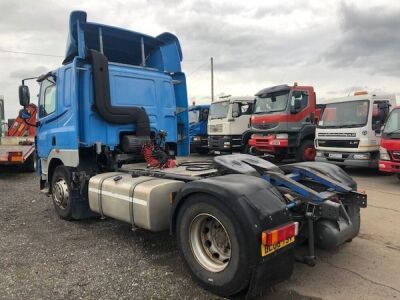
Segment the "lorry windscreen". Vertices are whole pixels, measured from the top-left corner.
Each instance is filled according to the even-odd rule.
[[[289,92],[290,91],[286,90],[284,91],[268,94],[262,97],[257,98],[255,103],[254,110],[253,114],[260,114],[277,112],[286,110],[288,99]]]
[[[340,102],[334,103],[330,103],[326,105],[320,120],[317,127],[324,128],[362,127],[367,124],[369,111],[369,100],[355,100],[357,101]]]
[[[222,102],[212,103],[210,107],[209,115],[209,119],[218,119],[227,118],[229,107],[230,102],[228,101],[224,101]]]
[[[192,124],[199,122],[200,110],[198,109],[194,109],[189,111],[189,123]]]
[[[400,137],[400,109],[396,109],[392,111],[388,119],[384,128],[383,133],[385,135],[391,135],[395,134],[396,136],[399,135]]]

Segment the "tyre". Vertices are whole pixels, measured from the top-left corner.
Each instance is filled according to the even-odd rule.
[[[34,153],[32,153],[24,163],[22,166],[23,171],[28,172],[35,172],[36,166],[36,158]]]
[[[201,155],[205,155],[209,153],[209,149],[207,148],[200,148],[200,147],[196,149],[196,152]]]
[[[242,152],[245,154],[248,154],[258,156],[260,155],[260,152],[258,151],[253,147],[247,144],[246,145],[245,147],[244,147]]]
[[[51,184],[52,198],[56,213],[60,216],[59,217],[65,220],[73,220],[72,213],[73,208],[72,205],[72,194],[71,173],[69,168],[64,166],[58,166],[55,170],[53,175]]]
[[[182,205],[178,213],[177,222],[177,242],[185,262],[193,277],[200,285],[214,293],[223,296],[229,296],[237,294],[247,287],[250,279],[249,256],[249,251],[243,230],[237,220],[238,218],[225,206],[213,197],[205,194],[196,194],[189,197]]]
[[[300,162],[310,161],[314,161],[315,159],[316,151],[314,145],[314,141],[312,140],[304,140],[298,149],[296,156],[296,160]]]

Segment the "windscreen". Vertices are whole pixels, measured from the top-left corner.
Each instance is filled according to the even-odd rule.
[[[189,111],[189,123],[191,124],[199,122],[200,110],[196,109],[194,109]]]
[[[396,109],[392,111],[387,120],[383,132],[384,134],[399,133],[400,135],[400,109]]]
[[[286,108],[288,100],[289,91],[285,90],[280,92],[268,94],[262,97],[257,98],[254,109],[254,114],[272,113],[275,112],[284,111]]]
[[[209,119],[218,119],[227,118],[228,113],[229,109],[229,101],[224,101],[222,102],[212,103],[210,107],[209,115]]]
[[[319,122],[318,126],[322,128],[329,128],[352,127],[361,127],[366,125],[368,119],[369,105],[369,100],[357,100],[359,101],[340,102],[327,104],[324,110],[321,118]]]

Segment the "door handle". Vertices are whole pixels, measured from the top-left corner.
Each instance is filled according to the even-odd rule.
[[[52,138],[52,146],[55,146],[56,144],[56,138],[54,135]]]

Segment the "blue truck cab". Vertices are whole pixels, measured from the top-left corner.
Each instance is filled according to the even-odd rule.
[[[190,152],[192,153],[207,154],[209,151],[208,145],[207,124],[210,105],[193,105],[189,107],[189,125],[190,147]]]
[[[105,171],[112,171],[124,164],[143,160],[142,149],[143,144],[161,137],[165,151],[171,156],[185,156],[189,154],[189,146],[188,105],[185,74],[181,71],[182,51],[177,37],[170,33],[164,33],[155,37],[119,28],[88,22],[86,12],[75,11],[70,14],[69,25],[69,33],[65,58],[62,66],[37,78],[40,85],[38,123],[36,142],[38,169],[41,176],[41,188],[52,193],[52,179],[57,166],[64,166],[68,172],[73,173],[78,185],[84,184],[86,178]],[[19,89],[21,106],[27,107],[29,101],[29,89],[23,82]]]

